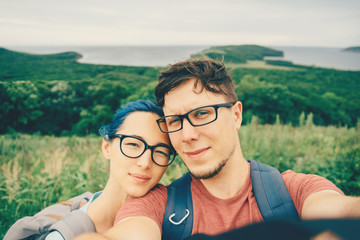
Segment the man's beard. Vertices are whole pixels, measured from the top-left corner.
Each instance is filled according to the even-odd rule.
[[[224,159],[224,160],[220,162],[218,166],[214,169],[210,170],[209,172],[201,174],[195,174],[189,170],[191,174],[194,178],[199,180],[202,179],[209,179],[217,175],[223,168],[226,164],[228,160],[229,159]]]
[[[189,171],[194,178],[198,180],[202,179],[207,180],[205,179],[209,179],[217,175],[224,167],[227,163],[231,156],[234,154],[235,148],[233,148],[228,156],[221,161],[218,165],[218,166],[211,170],[210,170],[206,173],[201,173],[197,174],[190,171],[190,168]]]

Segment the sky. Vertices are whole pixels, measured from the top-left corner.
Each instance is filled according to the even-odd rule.
[[[256,44],[270,46],[305,46],[338,47],[360,46],[360,0],[209,0],[87,0],[0,0],[0,46],[107,46],[130,45],[205,45],[209,46],[222,45]]]

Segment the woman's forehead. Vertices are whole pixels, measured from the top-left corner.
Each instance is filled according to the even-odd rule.
[[[118,134],[135,135],[140,136],[147,142],[151,145],[161,143],[168,143],[168,138],[167,134],[162,133],[158,127],[156,120],[161,117],[157,114],[152,112],[137,111],[129,114],[125,119],[123,123],[117,131]]]

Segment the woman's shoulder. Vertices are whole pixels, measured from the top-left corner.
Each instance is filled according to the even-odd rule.
[[[149,195],[150,196],[164,196],[166,195],[167,197],[167,187],[162,184],[158,184],[154,186],[145,196]]]

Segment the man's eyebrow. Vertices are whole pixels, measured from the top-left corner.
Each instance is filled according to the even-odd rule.
[[[165,117],[168,116],[180,116],[188,113],[199,108],[206,107],[204,106],[200,106],[198,107],[192,107],[189,111],[188,109],[185,113],[181,114],[172,114],[164,115]]]

